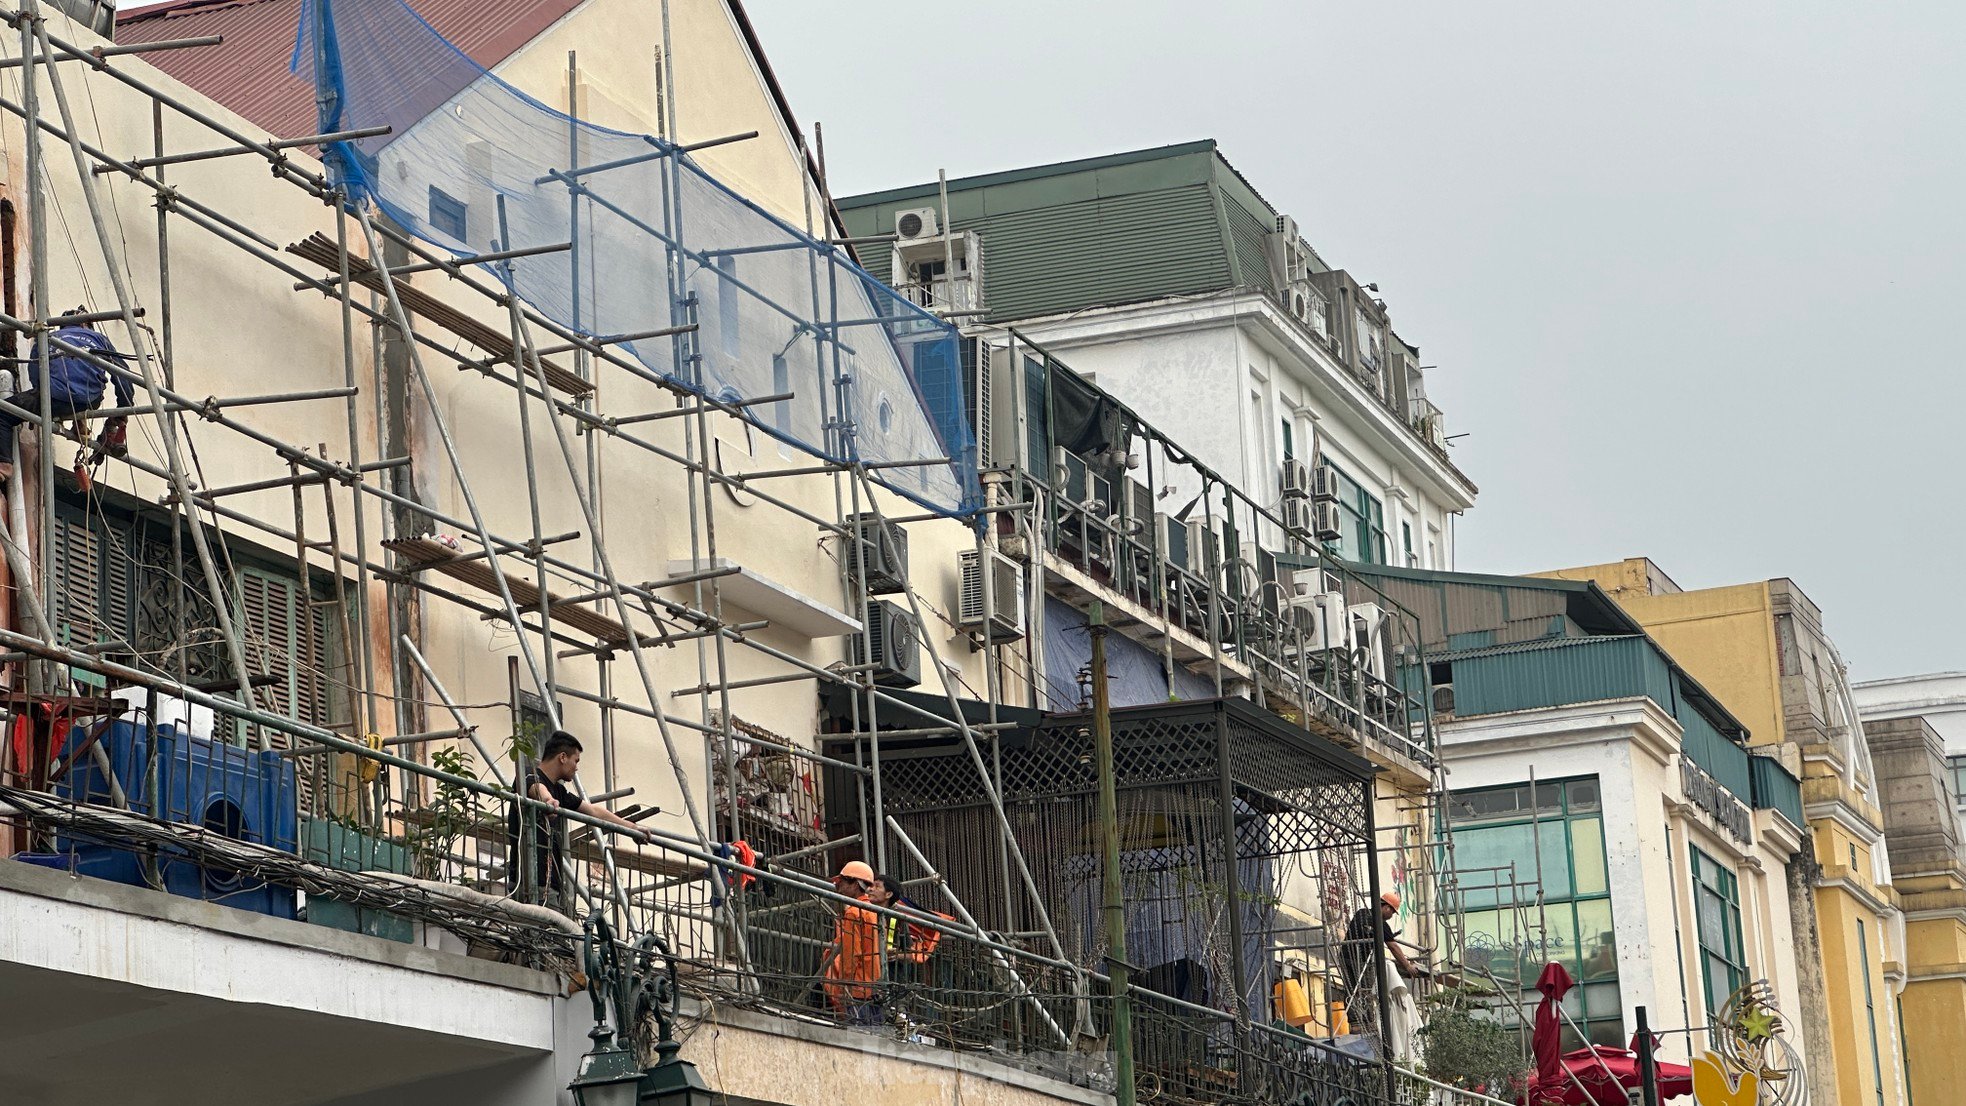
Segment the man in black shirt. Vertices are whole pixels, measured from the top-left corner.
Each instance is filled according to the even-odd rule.
[[[514,803],[508,819],[508,887],[515,893],[520,892],[522,837],[529,832],[533,845],[527,890],[537,899],[543,890],[549,902],[558,898],[562,886],[560,867],[561,821],[552,808],[569,809],[625,827],[636,840],[646,843],[653,839],[647,832],[602,806],[580,798],[567,784],[576,777],[583,747],[570,733],[556,730],[544,741],[536,767],[526,775],[526,795],[548,805],[550,809],[528,808],[527,824],[522,826],[520,804]]]
[[[1401,898],[1396,892],[1388,891],[1381,895],[1376,906],[1362,908],[1355,913],[1347,927],[1341,954],[1341,966],[1347,989],[1347,1018],[1355,1032],[1377,1032],[1378,976],[1372,969],[1376,953],[1374,934],[1376,926],[1387,951],[1393,958],[1401,975],[1411,978],[1416,970],[1396,941],[1388,921],[1397,914]]]

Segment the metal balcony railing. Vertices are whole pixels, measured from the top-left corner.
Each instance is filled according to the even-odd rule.
[[[1341,628],[1308,616],[1295,604],[1296,586],[1290,570],[1262,570],[1263,557],[1196,563],[1207,550],[1192,550],[1178,561],[1154,517],[1129,517],[1121,508],[1102,500],[1075,501],[1029,475],[1024,478],[1042,490],[1044,551],[1189,635],[1203,648],[1253,674],[1278,710],[1321,736],[1355,735],[1348,743],[1381,747],[1423,766],[1433,762],[1425,705],[1394,681],[1391,657],[1374,660],[1370,647],[1363,648]],[[1322,589],[1365,601],[1397,620],[1396,606],[1334,556],[1309,553],[1322,573]],[[1252,531],[1266,514],[1245,503],[1241,516]],[[1282,551],[1303,556],[1308,545]]]
[[[206,704],[297,738],[293,750],[257,752],[182,735],[143,716],[81,718],[58,753],[62,774],[31,787],[14,774],[0,780],[0,816],[56,867],[275,915],[303,912],[303,920],[568,971],[577,963],[582,916],[599,910],[623,935],[657,933],[674,952],[686,994],[802,1021],[832,1022],[919,1046],[958,1049],[1103,1092],[1116,1085],[1111,1046],[1114,1005],[1094,929],[1073,934],[1074,960],[1034,935],[978,930],[934,871],[907,881],[927,906],[886,909],[842,898],[824,880],[852,839],[791,851],[749,865],[660,829],[643,839],[581,815],[525,803],[521,834],[550,841],[559,877],[546,886],[511,890],[511,794],[462,753],[437,755],[429,765],[345,741],[328,732],[207,698]],[[1384,1106],[1487,1100],[1443,1086],[1430,1101],[1424,1079],[1350,1048],[1269,1027],[1222,995],[1203,1005],[1133,985],[1134,1084],[1141,1102],[1177,1104],[1231,1097]],[[1236,822],[1237,851],[1260,854],[1280,846],[1276,828],[1308,817],[1357,823],[1327,800],[1370,784],[1334,780],[1322,800],[1301,788],[1288,803],[1244,798],[1265,808],[1266,832]],[[1364,854],[1340,864],[1311,864],[1323,879],[1357,880]],[[1268,748],[1261,736],[1231,736],[1238,764]],[[1196,894],[1219,894],[1219,879],[1197,852]],[[1244,774],[1270,779],[1297,761],[1242,763]],[[1043,859],[1057,871],[1077,873],[1085,858],[1071,851]],[[1153,771],[1182,776],[1186,761],[1175,757]],[[1164,786],[1153,775],[1138,793],[1148,800]],[[214,792],[242,800],[204,804]]]

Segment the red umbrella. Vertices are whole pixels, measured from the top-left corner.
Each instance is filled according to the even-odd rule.
[[[1637,1055],[1629,1050],[1595,1045],[1569,1052],[1559,1056],[1557,1070],[1547,1077],[1541,1072],[1531,1081],[1526,1101],[1536,1106],[1560,1104],[1564,1106],[1625,1106],[1629,1101],[1627,1091],[1640,1085]],[[1691,1094],[1691,1070],[1688,1066],[1655,1061],[1656,1079],[1662,1101]]]
[[[1537,982],[1537,988],[1544,996],[1537,1009],[1532,1036],[1532,1048],[1536,1063],[1535,1075],[1530,1089],[1545,1088],[1554,1091],[1568,1082],[1559,1053],[1561,1031],[1560,1002],[1575,983],[1567,970],[1559,961],[1546,964]],[[1539,1101],[1533,1095],[1529,1101]]]

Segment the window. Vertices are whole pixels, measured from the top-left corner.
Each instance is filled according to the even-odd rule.
[[[1401,527],[1403,551],[1406,567],[1419,567],[1419,560],[1415,548],[1411,525],[1407,522],[1402,522]]]
[[[1947,761],[1953,800],[1956,806],[1966,810],[1966,755],[1948,757]]]
[[[1863,975],[1864,995],[1870,1047],[1872,1053],[1875,1097],[1878,1106],[1883,1106],[1885,1101],[1881,1065],[1881,1055],[1878,1041],[1868,945],[1867,930],[1863,920],[1859,917],[1856,922],[1859,951],[1859,968]]]
[[[433,185],[428,190],[428,222],[433,229],[440,233],[461,241],[468,240],[467,205]]]
[[[71,643],[123,641],[143,659],[142,666],[198,685],[237,679],[228,648],[216,633],[217,616],[201,572],[172,546],[171,519],[110,506],[98,497],[84,504],[62,497],[57,500],[52,562],[56,589],[56,618]],[[230,559],[238,571],[229,574],[233,592],[229,604],[252,672],[279,677],[255,692],[256,700],[279,714],[322,727],[346,717],[337,688],[349,681],[331,589],[306,590],[292,567],[259,560],[235,548]],[[268,733],[276,747],[288,741],[284,734]],[[180,550],[190,547],[188,532],[179,541]]]
[[[1293,460],[1295,456],[1293,433],[1293,427],[1289,418],[1283,418],[1281,422],[1282,455],[1285,461]]]
[[[1747,981],[1748,974],[1743,947],[1738,882],[1734,873],[1695,847],[1692,852],[1695,881],[1694,895],[1702,971],[1710,1016],[1718,1013],[1733,993]]]
[[[1617,951],[1597,779],[1581,778],[1521,785],[1451,792],[1446,813],[1453,832],[1454,866],[1461,874],[1459,896],[1465,919],[1469,968],[1510,990],[1518,983],[1528,988],[1548,960],[1562,960],[1581,984],[1563,1003],[1592,1044],[1621,1045],[1624,1032]],[[1564,1048],[1581,1047],[1576,1031],[1565,1025]],[[1525,1014],[1511,1007],[1496,1011],[1506,1023]],[[1539,869],[1543,906],[1539,920],[1535,905]]]
[[[1333,464],[1332,469],[1337,481],[1338,503],[1345,516],[1338,541],[1332,544],[1333,553],[1344,559],[1375,564],[1389,563],[1382,502]]]

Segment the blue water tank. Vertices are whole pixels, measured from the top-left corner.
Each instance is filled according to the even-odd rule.
[[[154,762],[147,727],[119,719],[98,739],[131,811],[162,820],[202,827],[208,833],[266,845],[290,853],[298,849],[295,766],[285,757],[191,736],[169,726],[156,727]],[[182,848],[160,850],[155,868],[168,892],[288,919],[295,916],[295,892],[222,868],[200,864]],[[137,886],[149,886],[142,852],[65,833],[57,838],[57,853],[20,855],[17,859]],[[72,729],[60,756],[73,762],[55,790],[62,796],[103,805],[114,805],[112,782],[92,754],[71,756],[86,738],[86,726]]]

